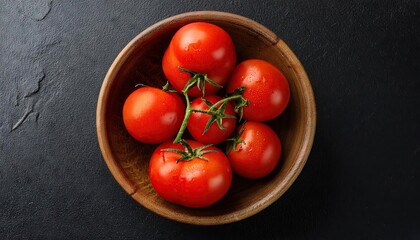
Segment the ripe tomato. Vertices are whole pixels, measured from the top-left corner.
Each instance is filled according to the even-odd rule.
[[[221,124],[225,130],[223,130],[218,126],[217,120],[213,122],[205,133],[203,133],[211,117],[212,116],[206,113],[197,112],[193,112],[190,117],[188,123],[187,127],[190,133],[194,139],[200,142],[207,144],[217,144],[223,141],[232,134],[235,129],[236,123],[236,118],[222,117],[221,120]],[[196,99],[192,101],[190,107],[194,109],[203,110],[209,110],[209,106],[200,98],[196,98]],[[235,113],[233,107],[230,103],[227,103],[226,108],[220,113],[226,115],[235,116]],[[204,98],[211,103],[214,104],[220,100],[222,100],[222,98],[216,95],[211,95]],[[222,105],[219,105],[216,110],[220,109]]]
[[[184,146],[180,144],[173,144],[171,140],[160,145],[154,152],[151,157],[149,165],[149,176],[151,183],[158,195],[171,202],[185,206],[196,208],[210,206],[222,198],[227,192],[230,187],[232,179],[232,173],[229,161],[224,153],[215,147],[207,147],[203,151],[211,150],[213,152],[207,152],[202,155],[206,160],[195,157],[190,160],[183,160],[177,161],[181,156],[181,154],[164,150],[169,148],[173,149],[184,150]],[[194,149],[206,146],[201,143],[190,140],[186,142]]]
[[[290,92],[288,83],[282,72],[273,65],[265,61],[256,59],[251,59],[240,63],[235,69],[227,86],[227,92],[232,93],[236,89],[242,86],[246,87],[242,96],[249,101],[249,105],[243,108],[243,118],[252,121],[268,121],[280,115],[285,110],[290,98]]]
[[[173,137],[178,131],[181,125],[185,111],[184,103],[179,95],[175,93],[169,93],[157,88],[149,87],[142,87],[130,94],[126,100],[123,107],[123,120],[126,128],[130,135],[140,142],[154,144],[163,142]]]
[[[171,41],[163,57],[162,64],[164,73],[171,84],[178,92],[182,92],[184,87],[191,77],[189,73],[180,70],[179,67],[208,75],[209,78],[221,86],[225,85],[236,64],[236,51],[232,40],[228,34],[221,28],[213,24],[202,22],[196,22],[185,25],[176,32]],[[205,87],[206,96],[212,94],[220,89],[206,82]],[[202,96],[201,92],[196,86],[187,93],[191,96]]]
[[[244,141],[235,144],[234,148],[229,151],[228,155],[233,171],[242,177],[254,179],[261,178],[267,175],[274,170],[279,161],[281,153],[281,145],[280,140],[276,133],[268,126],[259,122],[246,122],[243,126],[238,128],[238,132],[240,132],[238,139]]]

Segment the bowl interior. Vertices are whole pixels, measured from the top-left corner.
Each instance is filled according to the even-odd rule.
[[[99,143],[106,162],[112,173],[124,189],[139,203],[158,214],[171,219],[188,223],[209,225],[226,223],[236,221],[257,213],[279,198],[288,188],[302,169],[311,148],[315,126],[315,110],[311,86],[301,65],[289,48],[270,31],[255,22],[236,15],[213,12],[197,12],[173,17],[153,25],[138,36],[121,52],[111,67],[105,79],[99,98],[98,104],[97,123]],[[176,30],[187,23],[195,21],[204,21],[211,22],[225,29],[231,36],[236,46],[239,62],[246,59],[257,58],[266,60],[277,66],[285,75],[288,79],[291,91],[291,99],[287,109],[281,116],[267,123],[278,133],[282,143],[282,155],[280,163],[272,174],[265,178],[258,180],[246,180],[235,175],[229,192],[223,199],[211,207],[199,209],[192,209],[169,203],[159,197],[154,191],[148,179],[148,161],[156,145],[148,145],[137,142],[126,132],[122,119],[122,108],[125,100],[130,93],[135,90],[135,85],[139,83],[159,87],[163,86],[166,81],[161,68],[161,62],[164,51]]]

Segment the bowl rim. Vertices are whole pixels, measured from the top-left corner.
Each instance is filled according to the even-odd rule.
[[[216,11],[194,11],[179,14],[159,21],[144,30],[131,40],[122,50],[117,56],[111,65],[105,77],[100,90],[98,98],[96,114],[96,126],[98,142],[101,152],[106,164],[114,178],[125,191],[140,204],[155,213],[163,217],[180,222],[198,225],[219,225],[238,221],[249,217],[261,211],[269,206],[283,195],[290,187],[302,170],[309,156],[314,140],[316,125],[316,109],[314,95],[312,87],[306,72],[301,63],[296,56],[283,40],[270,30],[259,23],[246,17],[231,13]],[[294,72],[300,84],[304,85],[303,99],[307,108],[303,111],[305,122],[305,132],[295,164],[291,168],[280,185],[276,186],[273,194],[269,194],[258,201],[254,206],[248,207],[239,211],[234,214],[228,213],[222,217],[216,218],[212,216],[182,216],[181,218],[175,214],[169,216],[164,214],[165,211],[142,199],[138,196],[135,184],[131,182],[116,159],[115,154],[111,151],[109,138],[106,128],[107,124],[106,119],[106,103],[111,91],[110,86],[117,73],[130,54],[134,51],[137,42],[153,34],[161,28],[179,22],[201,21],[224,21],[244,27],[252,27],[252,30],[278,48]]]

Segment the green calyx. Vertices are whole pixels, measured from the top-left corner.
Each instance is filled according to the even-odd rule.
[[[202,110],[192,109],[192,111],[197,112],[205,113],[210,115],[210,118],[206,124],[205,128],[202,134],[204,135],[208,130],[213,123],[216,122],[218,126],[222,131],[226,130],[223,126],[223,119],[226,118],[236,119],[236,117],[225,113],[226,108],[228,103],[228,101],[222,101],[223,99],[215,104],[213,104],[204,98],[202,98],[202,101],[210,108],[207,110]],[[220,105],[219,109],[217,107]]]
[[[186,101],[186,109],[184,118],[180,128],[176,137],[175,138],[174,143],[181,143],[184,132],[187,127],[188,121],[193,111],[194,112],[199,112],[209,114],[210,118],[206,124],[205,128],[202,134],[205,134],[213,123],[216,122],[218,126],[221,130],[226,130],[223,126],[223,119],[226,118],[236,118],[236,117],[225,113],[227,105],[230,101],[234,101],[235,105],[234,109],[235,113],[239,114],[239,120],[243,119],[242,118],[243,112],[243,107],[249,105],[249,101],[243,98],[242,95],[245,90],[245,87],[241,87],[237,89],[229,96],[213,104],[204,98],[205,92],[205,83],[207,82],[216,87],[223,88],[221,86],[207,77],[207,74],[197,72],[180,67],[178,67],[180,71],[190,73],[191,77],[187,83],[182,91]],[[208,110],[195,109],[191,108],[188,93],[189,90],[195,86],[202,91],[202,99],[209,108]]]
[[[222,88],[222,86],[218,84],[209,78],[208,78],[207,74],[203,73],[196,72],[191,70],[180,67],[178,67],[181,71],[189,73],[191,76],[190,80],[188,82],[184,88],[182,93],[186,94],[192,87],[197,86],[198,89],[201,90],[203,97],[205,94],[205,84],[206,82],[216,87],[221,88]]]
[[[208,160],[204,155],[208,153],[214,152],[218,151],[214,150],[205,149],[214,145],[211,144],[202,146],[198,148],[193,149],[185,140],[181,139],[179,142],[184,148],[184,150],[177,149],[173,148],[168,148],[160,150],[162,151],[173,152],[181,155],[181,157],[175,161],[177,163],[180,161],[190,161],[196,158],[202,159],[203,160],[208,161]]]

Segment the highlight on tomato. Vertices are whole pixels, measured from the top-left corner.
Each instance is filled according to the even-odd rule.
[[[191,78],[193,78],[197,86],[194,87],[187,93],[191,96],[200,96],[213,94],[221,88],[227,81],[236,64],[236,52],[234,44],[231,38],[227,32],[221,28],[213,24],[204,22],[193,22],[182,27],[176,32],[163,56],[162,65],[164,74],[174,88],[181,93]]]
[[[279,138],[275,132],[267,125],[263,123],[249,121],[238,127],[236,137],[228,146],[227,155],[231,164],[233,171],[244,178],[256,179],[264,177],[271,173],[275,168],[280,160],[281,152],[281,143]]]
[[[193,208],[198,208],[210,206],[220,200],[228,191],[230,187],[232,179],[232,171],[229,161],[224,153],[219,149],[213,146],[205,145],[196,141],[190,140],[182,140],[180,144],[174,144],[171,140],[160,145],[152,154],[149,165],[149,177],[152,185],[158,195],[170,202]]]
[[[124,104],[123,109],[123,122],[129,134],[138,141],[145,143],[154,144],[161,143],[173,137],[178,131],[181,125],[185,112],[185,104],[178,94],[170,92],[166,92],[160,89],[152,87],[142,87],[137,89],[129,95]]]
[[[249,104],[243,108],[243,118],[252,121],[267,121],[273,119],[281,114],[287,107],[290,97],[290,90],[287,80],[281,71],[276,67],[267,61],[256,59],[251,59],[242,62],[237,66],[232,74],[231,78],[227,85],[227,92],[232,93],[237,89],[241,87],[245,87],[243,94],[243,98],[249,101]]]

